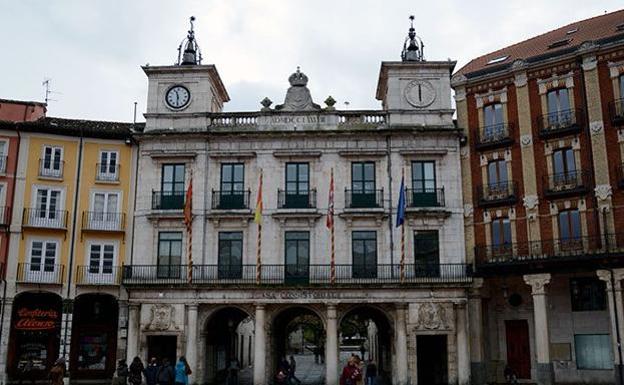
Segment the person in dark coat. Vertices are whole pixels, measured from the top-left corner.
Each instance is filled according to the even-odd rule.
[[[130,366],[129,371],[129,380],[132,385],[141,385],[143,373],[145,368],[140,358],[137,355],[133,360]]]
[[[157,385],[173,385],[174,379],[174,371],[172,366],[168,359],[164,357],[162,366],[159,369],[157,373]]]
[[[366,385],[375,385],[375,380],[377,376],[377,368],[372,358],[369,358],[368,365],[367,363],[365,376],[366,380]]]
[[[145,380],[147,385],[157,385],[157,376],[159,368],[160,368],[158,364],[157,360],[154,356],[150,361],[147,367],[144,371]]]
[[[129,373],[128,367],[125,361],[125,360],[122,359],[118,361],[118,364],[116,372],[117,378],[117,384],[120,385],[126,385]]]

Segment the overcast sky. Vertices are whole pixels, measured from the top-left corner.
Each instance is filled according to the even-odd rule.
[[[254,111],[260,109],[259,101],[267,96],[276,103],[282,103],[288,85],[287,78],[299,65],[309,78],[309,87],[316,102],[320,104],[330,94],[336,99],[341,109],[348,100],[350,108],[381,108],[375,98],[375,90],[381,61],[398,60],[409,25],[408,15],[415,14],[415,28],[425,43],[425,57],[431,60],[457,59],[457,69],[475,57],[575,21],[613,11],[623,6],[621,0],[523,0],[493,1],[437,0],[433,1],[355,0],[245,0],[162,1],[156,0],[76,0],[70,1],[0,0],[0,30],[2,53],[0,63],[0,98],[42,101],[44,97],[43,78],[52,78],[53,101],[49,104],[48,115],[74,118],[131,121],[134,101],[138,102],[139,121],[145,111],[147,80],[139,65],[172,65],[177,57],[177,47],[188,28],[188,16],[196,16],[196,36],[203,53],[204,64],[215,64],[232,99],[225,107],[226,111]]]

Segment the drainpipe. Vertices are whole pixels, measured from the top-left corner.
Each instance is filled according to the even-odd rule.
[[[390,237],[390,247],[391,273],[391,277],[394,277],[394,247],[393,226],[392,213],[393,209],[392,202],[392,175],[391,140],[391,136],[388,134],[386,137],[386,150],[388,159],[387,164],[388,183],[389,205],[388,203],[389,211],[389,216],[388,225]]]
[[[135,141],[133,137],[131,137],[132,143],[137,145],[136,150],[134,176],[134,185],[133,210],[133,214],[136,213],[137,208],[136,205],[137,204],[138,178],[139,159],[140,151],[140,141]],[[133,263],[134,251],[134,238],[136,223],[136,218],[133,217],[130,237],[131,237],[130,248],[130,265],[134,264]],[[122,276],[126,273],[122,270]],[[134,126],[133,129],[134,132]]]

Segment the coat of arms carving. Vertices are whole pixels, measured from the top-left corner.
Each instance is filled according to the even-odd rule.
[[[431,303],[424,303],[419,306],[417,313],[417,319],[416,326],[418,329],[433,330],[449,329],[450,327],[445,307],[441,304]]]
[[[163,331],[171,329],[174,325],[175,309],[173,306],[165,304],[157,304],[152,306],[151,311],[151,317],[149,329]]]

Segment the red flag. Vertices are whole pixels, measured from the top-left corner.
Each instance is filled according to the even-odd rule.
[[[189,187],[186,193],[185,203],[184,210],[184,223],[186,227],[187,231],[191,232],[192,224],[192,194],[193,177],[191,173]]]
[[[326,220],[326,224],[327,228],[332,229],[334,224],[334,181],[333,170],[332,168],[331,172],[329,192],[328,205],[328,211]]]

